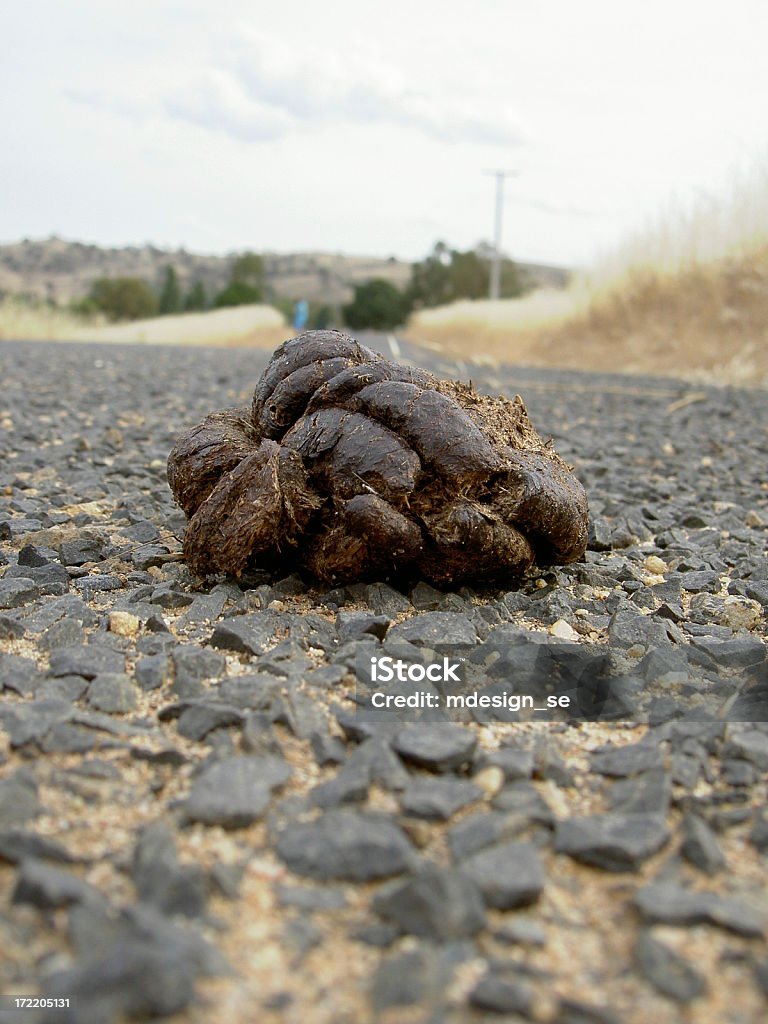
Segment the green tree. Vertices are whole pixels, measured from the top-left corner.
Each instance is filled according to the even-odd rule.
[[[464,252],[453,250],[451,254],[450,274],[452,301],[459,298],[476,299],[488,297],[490,279],[490,269],[489,264],[481,259],[475,251],[471,250]]]
[[[262,293],[260,289],[242,282],[233,281],[215,297],[214,306],[219,307],[227,307],[258,303],[262,301]]]
[[[112,320],[129,320],[145,318],[156,315],[158,308],[157,296],[147,283],[139,278],[129,277],[119,277],[113,278],[105,277],[95,280],[88,295],[94,308],[104,313]]]
[[[383,279],[374,279],[361,285],[355,286],[353,301],[342,309],[346,325],[354,329],[368,328],[382,330],[392,329],[403,323],[408,314],[410,307],[406,296],[389,282]]]
[[[159,300],[159,311],[160,315],[166,315],[179,312],[181,308],[181,293],[175,268],[170,265],[166,267],[164,281]]]
[[[479,246],[474,250],[463,251],[448,248],[444,242],[438,242],[426,259],[414,265],[407,294],[413,306],[417,308],[442,305],[462,299],[480,299],[488,296],[490,280],[490,257],[493,251],[487,246]],[[503,298],[515,297],[524,291],[518,270],[513,261],[504,258],[501,269],[500,293]]]
[[[442,305],[452,301],[451,265],[451,253],[444,242],[438,241],[429,256],[424,260],[413,265],[411,273],[411,280],[407,292],[410,302],[417,307]]]
[[[504,259],[501,264],[500,283],[500,294],[502,298],[512,298],[520,296],[531,288],[525,284],[524,276],[515,262],[509,259]]]
[[[255,288],[263,289],[264,281],[264,263],[262,257],[252,252],[245,252],[235,259],[232,266],[230,276],[231,282],[243,283]]]
[[[207,298],[204,283],[198,279],[187,294],[184,301],[184,310],[191,311],[204,310],[207,306]]]
[[[264,266],[262,258],[258,254],[251,252],[246,252],[234,259],[230,272],[230,283],[215,298],[214,305],[218,307],[225,306],[234,306],[262,302],[264,294]]]

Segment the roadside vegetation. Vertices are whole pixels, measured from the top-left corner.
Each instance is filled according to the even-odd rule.
[[[219,291],[208,291],[202,279],[181,281],[175,265],[168,263],[155,283],[130,275],[101,276],[92,281],[87,294],[63,308],[38,297],[15,296],[0,306],[0,337],[72,337],[91,325],[103,334],[105,324],[124,325],[138,322],[146,335],[146,324],[156,318],[183,316],[191,331],[195,330],[187,314],[206,313],[236,307],[271,308],[291,323],[295,298],[277,294],[267,282],[263,257],[253,252],[245,252],[231,259],[228,282]],[[414,310],[429,309],[461,298],[474,299],[488,292],[490,270],[489,247],[481,245],[464,253],[438,241],[425,259],[412,265],[409,279],[402,288],[380,276],[355,284],[350,302],[310,301],[306,328],[347,327],[353,330],[392,330],[402,326]],[[502,261],[501,286],[503,296],[519,295],[524,289],[523,278],[511,260]],[[243,318],[218,318],[217,323],[239,323]],[[125,329],[118,334],[135,337],[138,331]],[[170,333],[159,327],[149,333],[163,335]],[[218,326],[212,333],[219,338]]]
[[[0,297],[0,339],[63,340],[70,339],[80,330],[86,327],[105,323],[105,318],[101,316],[85,317],[77,314],[70,309],[58,307],[44,301],[8,295]]]
[[[727,195],[703,198],[687,209],[671,206],[591,270],[575,275],[566,290],[539,291],[511,301],[463,301],[414,313],[408,324],[408,337],[471,361],[490,361],[705,378],[722,382],[768,384],[768,160],[748,173],[735,178]]]

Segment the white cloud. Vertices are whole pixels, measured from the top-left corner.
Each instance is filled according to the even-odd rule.
[[[320,51],[290,49],[274,39],[261,35],[251,37],[247,44],[240,37],[226,65],[200,75],[194,81],[164,98],[163,107],[171,116],[248,141],[271,140],[286,137],[293,132],[317,131],[325,126],[386,124],[409,128],[433,140],[451,143],[471,143],[496,146],[513,146],[522,143],[521,131],[508,109],[487,110],[487,103],[446,93],[441,84],[425,81],[415,88],[407,84],[396,66],[355,56],[335,61]]]
[[[170,116],[203,128],[222,132],[239,141],[248,142],[274,141],[285,137],[293,128],[295,120],[290,113],[271,104],[255,99],[244,91],[236,79],[225,72],[215,70],[204,73],[201,77],[185,88],[176,90],[160,101],[161,108]]]

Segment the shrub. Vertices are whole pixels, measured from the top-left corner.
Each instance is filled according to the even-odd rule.
[[[233,281],[217,295],[214,301],[214,306],[219,307],[227,307],[258,303],[262,301],[262,292],[260,288],[238,281]]]
[[[188,293],[184,301],[184,309],[188,311],[195,311],[207,309],[207,299],[204,282],[197,280]]]
[[[171,266],[166,267],[163,285],[159,300],[159,311],[160,315],[164,315],[173,314],[179,312],[181,308],[181,293],[175,268]]]
[[[131,320],[147,318],[156,315],[158,308],[157,296],[146,282],[138,278],[130,277],[122,277],[110,278],[106,277],[95,280],[90,291],[89,298],[94,308],[102,312],[111,320]]]
[[[388,281],[381,279],[375,279],[355,287],[353,301],[343,308],[344,321],[351,329],[361,329],[368,328],[382,330],[395,328],[404,322],[409,312],[409,304],[404,294]]]

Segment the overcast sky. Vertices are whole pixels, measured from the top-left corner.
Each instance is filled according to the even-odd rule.
[[[723,187],[731,172],[765,154],[768,137],[767,0],[472,0],[385,0],[26,0],[5,6],[0,23],[0,107],[4,119],[0,155],[0,241],[50,235],[110,245],[147,242],[208,252],[324,250],[419,259],[439,237],[462,249],[493,235],[493,182],[482,171],[501,167],[519,172],[507,182],[503,246],[518,259],[579,266],[620,240],[676,195],[680,204]]]

